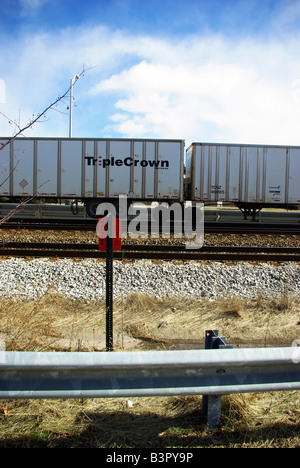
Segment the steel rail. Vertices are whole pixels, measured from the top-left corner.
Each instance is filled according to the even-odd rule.
[[[204,222],[204,229],[205,233],[230,233],[267,234],[300,234],[300,223],[258,223],[241,221],[232,223],[224,222]],[[81,231],[95,231],[97,223],[97,220],[70,220],[50,219],[44,220],[38,219],[18,219],[14,218],[14,221],[10,221],[2,224],[0,224],[1,229],[19,229],[42,230],[65,230],[72,231],[76,230]],[[149,223],[148,229],[151,233],[151,223]]]
[[[200,249],[186,249],[184,245],[158,245],[124,244],[121,251],[114,252],[114,259],[150,259],[173,260],[228,260],[251,261],[300,261],[300,248],[279,247],[215,246],[205,246]],[[97,244],[53,243],[19,243],[9,242],[0,247],[0,256],[40,257],[77,258],[105,258],[105,252],[99,251]]]
[[[49,249],[72,250],[98,250],[98,243],[78,243],[36,242],[3,242],[1,246],[0,242],[0,249],[4,248],[14,248]],[[201,251],[210,252],[239,252],[270,253],[300,253],[300,248],[296,247],[256,246],[221,246],[223,245],[216,246],[204,245],[201,249]],[[187,250],[185,244],[131,244],[123,243],[122,248],[123,251],[154,251],[161,252],[165,251],[176,252],[184,252]]]

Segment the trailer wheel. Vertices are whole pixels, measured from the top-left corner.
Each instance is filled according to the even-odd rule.
[[[100,216],[96,213],[98,205],[102,202],[98,199],[94,199],[86,203],[86,212],[89,217],[97,219]]]
[[[126,199],[126,203],[124,205],[120,205],[118,200],[93,199],[86,203],[86,212],[88,216],[98,219],[102,215],[97,214],[97,207],[102,203],[110,203],[114,206],[116,215],[118,217],[127,218],[129,202]],[[123,207],[125,210],[125,212],[122,211]]]

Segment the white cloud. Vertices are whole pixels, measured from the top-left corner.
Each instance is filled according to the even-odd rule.
[[[100,82],[93,90],[94,94],[115,93],[123,98],[116,97],[115,106],[118,112],[111,115],[114,130],[128,136],[141,137],[146,128],[148,133],[167,138],[174,137],[210,141],[242,142],[249,143],[300,144],[298,129],[300,121],[299,99],[300,95],[300,62],[294,45],[295,39],[282,45],[276,41],[265,44],[244,40],[236,45],[232,42],[225,39],[221,42],[213,38],[206,37],[206,41],[185,41],[176,48],[164,43],[160,49],[159,44],[151,57]],[[167,46],[171,50],[170,61],[166,53],[160,60],[159,50],[166,50]],[[176,53],[178,61],[173,61]]]
[[[2,78],[6,84],[6,104],[0,110],[12,117],[18,115],[20,108],[23,124],[27,121],[33,113],[39,112],[61,91],[66,89],[72,76],[81,72],[83,66],[97,66],[76,84],[75,96],[79,104],[74,111],[73,126],[78,125],[77,136],[98,136],[182,138],[188,142],[197,141],[284,144],[299,144],[300,102],[300,79],[299,34],[275,38],[251,38],[232,39],[217,35],[194,35],[171,39],[146,36],[136,36],[125,31],[113,31],[106,27],[101,26],[93,28],[70,28],[56,33],[29,35],[0,52],[6,66]],[[35,127],[33,134],[59,136],[68,135],[68,119],[65,114],[54,113],[46,124]],[[12,130],[0,118],[0,132],[3,136]],[[60,110],[67,111],[67,104]]]

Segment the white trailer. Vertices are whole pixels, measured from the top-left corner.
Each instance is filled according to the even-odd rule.
[[[63,199],[84,200],[89,215],[95,215],[97,205],[102,201],[117,200],[120,195],[126,196],[129,201],[160,201],[164,200],[183,201],[184,141],[180,140],[99,139],[57,138],[15,138],[6,146],[8,138],[1,138],[0,143],[0,195],[13,199],[32,196],[45,199]]]
[[[286,207],[300,204],[300,147],[226,144],[194,143],[188,147],[186,154],[186,197],[190,197],[192,201],[215,202],[233,202],[246,213],[254,213],[263,207]]]

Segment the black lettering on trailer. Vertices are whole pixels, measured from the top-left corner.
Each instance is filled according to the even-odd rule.
[[[128,157],[124,159],[124,164],[127,166],[132,166],[133,164],[133,159],[130,157]]]
[[[87,163],[90,167],[91,163],[92,163],[94,166],[97,161],[98,160],[93,157],[93,156],[85,156],[86,161],[87,159]]]
[[[139,165],[142,167],[146,167],[148,166],[156,168],[169,169],[169,161],[167,160],[158,161],[152,160],[135,160],[130,157],[126,157],[124,160],[120,159],[115,159],[115,157],[107,158],[102,159],[101,155],[99,158],[99,165],[104,168],[107,166],[117,166],[119,167],[124,165],[128,167],[135,166],[135,167]],[[94,166],[98,159],[91,156],[86,156],[85,159],[87,160],[87,164],[89,167],[92,163]]]
[[[157,161],[153,160],[151,161],[149,161],[149,166],[152,167],[158,167],[158,166],[160,162],[161,161]]]

